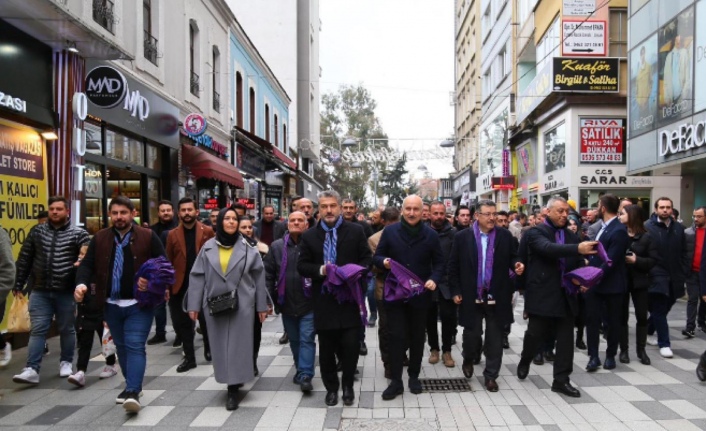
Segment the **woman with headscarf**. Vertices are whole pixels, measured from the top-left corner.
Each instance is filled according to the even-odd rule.
[[[199,313],[203,311],[209,329],[208,336],[210,341],[215,380],[228,385],[227,410],[235,410],[238,405],[237,392],[239,387],[254,378],[253,347],[254,322],[256,315],[261,323],[267,315],[266,291],[264,267],[258,251],[247,242],[238,231],[238,216],[232,208],[220,210],[215,228],[216,236],[205,243],[198,255],[191,272],[189,282],[188,308],[190,317],[196,322]]]

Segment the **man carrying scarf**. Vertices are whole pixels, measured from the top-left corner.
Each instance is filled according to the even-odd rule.
[[[445,269],[443,253],[437,233],[422,221],[422,199],[414,195],[404,198],[402,211],[403,217],[400,223],[388,226],[384,229],[374,257],[374,264],[380,269],[391,269],[391,259],[404,266],[424,282],[425,291],[407,300],[386,301],[384,305],[388,316],[389,336],[389,355],[392,380],[382,395],[383,400],[391,400],[402,394],[404,390],[402,379],[403,357],[408,346],[410,351],[408,374],[408,386],[411,393],[421,394],[422,388],[419,378],[424,347],[427,311],[431,304],[431,293],[443,279]]]
[[[578,311],[577,295],[568,293],[563,278],[564,274],[582,265],[581,255],[589,255],[596,254],[595,247],[598,243],[594,241],[580,242],[577,236],[567,229],[569,206],[566,200],[560,197],[551,197],[546,206],[547,215],[545,221],[528,230],[523,236],[520,246],[520,257],[527,267],[527,272],[523,275],[525,291],[525,311],[529,316],[528,328],[525,333],[523,348],[517,370],[518,378],[525,379],[528,375],[530,363],[552,327],[556,328],[556,356],[553,366],[553,377],[552,390],[573,397],[580,397],[580,392],[570,384],[569,378],[573,368],[573,335],[574,319]]]
[[[303,212],[295,211],[290,214],[288,220],[288,232],[281,238],[272,242],[268,253],[264,260],[266,272],[266,284],[275,304],[275,310],[282,315],[283,325],[290,338],[290,344],[297,371],[292,381],[299,386],[304,393],[313,391],[312,380],[314,373],[316,345],[315,340],[313,304],[311,293],[311,279],[304,278],[296,271],[300,251],[301,235],[309,227],[305,216]]]
[[[342,399],[345,405],[349,406],[353,404],[354,396],[353,387],[355,371],[359,355],[359,333],[362,322],[359,305],[352,302],[339,302],[333,293],[323,288],[327,264],[333,264],[339,267],[349,264],[355,264],[367,268],[371,266],[372,257],[364,231],[359,225],[343,221],[341,214],[341,202],[340,195],[331,189],[318,194],[321,220],[314,228],[310,228],[302,234],[297,268],[301,276],[311,278],[312,282],[311,292],[314,303],[314,326],[319,338],[319,360],[322,380],[327,391],[325,402],[329,407],[338,404],[338,390],[340,384],[336,369],[336,352],[340,353],[342,365]]]
[[[499,374],[503,351],[503,327],[514,320],[512,302],[514,284],[510,276],[510,271],[520,276],[524,270],[524,265],[518,260],[512,236],[508,230],[494,227],[497,215],[495,202],[488,200],[482,200],[476,205],[475,222],[470,229],[466,229],[454,237],[448,268],[449,282],[455,304],[460,304],[460,324],[464,326],[463,339],[463,347],[464,357],[462,369],[466,378],[471,378],[473,374],[473,359],[479,355],[478,348],[482,343],[485,347],[486,365],[484,372],[485,386],[489,392],[498,392],[498,385],[496,381]],[[483,319],[486,325],[485,344],[481,340],[483,333]]]

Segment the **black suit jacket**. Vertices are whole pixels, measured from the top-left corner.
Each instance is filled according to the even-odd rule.
[[[316,330],[327,330],[356,327],[361,325],[360,311],[357,305],[348,303],[340,304],[332,295],[322,292],[322,286],[324,279],[320,272],[321,268],[324,264],[323,248],[326,232],[318,225],[314,228],[310,228],[302,234],[298,264],[297,268],[301,276],[312,278],[312,296],[314,300],[314,322]],[[369,268],[372,262],[372,254],[361,226],[344,221],[338,229],[337,236],[337,256],[335,264],[341,266],[348,264],[355,264]]]
[[[281,222],[274,220],[273,223],[273,241],[283,238],[287,230],[287,226],[285,222]],[[255,235],[259,238],[261,235],[262,229],[262,225],[263,221],[259,220],[254,223]]]
[[[627,272],[625,261],[625,253],[631,243],[627,232],[627,228],[616,218],[604,230],[600,235],[599,241],[605,249],[608,256],[612,261],[612,265],[608,265],[602,261],[598,255],[591,255],[589,258],[589,265],[603,269],[604,275],[600,283],[593,287],[594,293],[609,294],[622,294],[628,291]]]
[[[475,302],[477,295],[478,253],[473,229],[466,229],[455,235],[448,263],[448,278],[452,296],[462,295],[462,301],[459,311],[459,324],[471,330],[474,324]],[[505,229],[495,227],[496,234],[494,243],[493,268],[491,285],[496,303],[496,311],[497,323],[502,326],[514,321],[512,306],[512,297],[515,289],[513,280],[509,277],[509,270],[514,271],[514,264],[519,261],[513,236]]]
[[[554,231],[546,225],[539,225],[530,229],[523,235],[520,245],[520,250],[526,250],[526,256],[523,261],[526,267],[523,276],[523,283],[525,291],[525,311],[530,314],[549,317],[565,317],[569,315],[577,316],[578,310],[577,295],[568,295],[562,285],[562,275],[560,271],[559,258],[565,258],[565,272],[570,271],[584,265],[578,250],[579,238],[565,227],[564,232],[565,244],[556,244]]]

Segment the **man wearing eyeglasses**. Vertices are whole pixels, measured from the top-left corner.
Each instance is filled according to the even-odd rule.
[[[700,279],[699,275],[704,246],[704,239],[706,231],[706,206],[700,206],[693,211],[693,225],[685,230],[686,243],[688,256],[689,269],[686,282],[688,298],[686,317],[686,326],[682,333],[686,338],[694,338],[697,320],[697,313],[699,317],[698,323],[701,330],[705,331],[704,324],[704,308],[705,304],[700,294]]]
[[[482,200],[477,203],[474,224],[454,237],[448,268],[449,283],[454,302],[459,305],[459,323],[464,327],[463,338],[463,348],[464,356],[462,370],[467,379],[473,376],[473,359],[480,355],[478,351],[482,343],[483,319],[486,327],[484,348],[486,357],[486,366],[484,371],[485,387],[489,392],[498,392],[497,380],[502,362],[503,347],[502,343],[505,324],[513,322],[512,297],[515,289],[509,271],[521,276],[525,266],[519,261],[512,237],[508,230],[496,227],[497,212],[495,202],[488,200]]]

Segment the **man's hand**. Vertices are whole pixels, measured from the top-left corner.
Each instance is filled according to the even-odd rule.
[[[586,293],[589,289],[588,287],[584,286],[580,286],[580,292],[582,293]]]
[[[453,297],[453,300],[456,305],[461,304],[462,300],[462,296],[461,295],[457,295]]]
[[[514,269],[515,273],[519,276],[523,274],[525,267],[523,263],[519,262],[518,261],[515,265]]]
[[[84,296],[88,288],[84,285],[80,285],[75,288],[74,294],[74,298],[77,303],[83,302]]]
[[[326,265],[322,265],[320,269],[320,274],[325,277],[326,275]]]
[[[146,291],[147,289],[148,284],[148,280],[144,278],[140,277],[138,280],[137,285],[138,283],[138,290],[142,291]]]
[[[636,262],[636,257],[633,252],[633,254],[625,256],[625,262],[628,264],[635,264]]]
[[[425,288],[431,291],[434,291],[436,288],[436,283],[432,280],[431,279],[427,281],[424,286]]]
[[[390,263],[390,259],[389,258],[385,258],[383,262],[384,267],[389,270],[391,267]]]
[[[168,302],[170,298],[170,290],[168,289],[166,290],[165,291],[165,301],[167,301]]]
[[[198,320],[199,312],[195,311],[189,311],[188,314],[192,321],[194,321],[194,322]]]
[[[598,243],[597,241],[583,241],[585,242],[581,242],[578,246],[578,252],[583,255],[592,255],[597,253],[597,249],[596,251],[595,248]]]
[[[258,315],[260,323],[263,323],[266,319],[268,313],[266,312],[258,312]]]
[[[14,289],[13,288],[12,293],[15,298],[23,294],[23,292],[22,290],[18,290]]]

